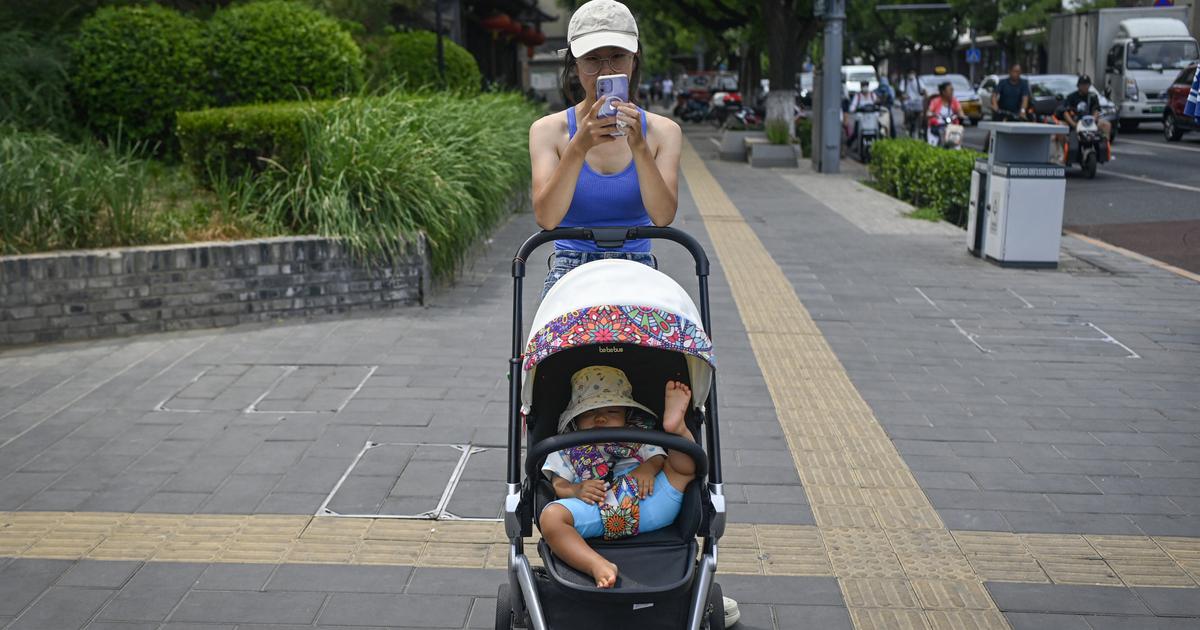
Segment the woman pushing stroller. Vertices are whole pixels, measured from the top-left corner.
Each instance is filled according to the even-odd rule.
[[[610,588],[615,584],[619,568],[595,551],[583,539],[599,537],[614,539],[652,531],[671,525],[678,515],[685,490],[696,471],[690,456],[639,443],[609,443],[578,446],[553,453],[546,460],[541,471],[552,483],[557,499],[543,510],[538,524],[551,549],[570,566],[593,577],[598,588]],[[632,398],[632,388],[625,374],[615,367],[593,366],[578,371],[571,377],[572,395],[568,409],[560,417],[559,432],[603,428],[637,427],[649,430],[654,428],[653,412]],[[680,381],[666,382],[662,430],[695,442],[684,420],[692,391]]]

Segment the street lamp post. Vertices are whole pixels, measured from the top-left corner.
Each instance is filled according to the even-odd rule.
[[[841,168],[839,162],[841,149],[842,127],[841,105],[842,87],[841,75],[843,40],[845,16],[845,0],[817,0],[825,2],[824,25],[823,75],[820,88],[821,126],[821,146],[814,149],[821,151],[820,172],[828,174],[837,174]]]

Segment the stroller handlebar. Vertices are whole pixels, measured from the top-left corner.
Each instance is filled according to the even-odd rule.
[[[525,464],[527,476],[531,478],[537,476],[544,461],[551,453],[568,448],[585,444],[615,442],[631,442],[659,446],[665,449],[679,451],[691,457],[696,467],[695,476],[702,480],[708,473],[708,455],[697,443],[678,436],[660,431],[651,431],[644,429],[615,428],[613,429],[593,429],[558,435],[545,439],[532,446],[527,454]]]
[[[548,242],[567,239],[580,240],[590,240],[603,249],[615,249],[621,247],[627,240],[642,239],[658,239],[674,241],[687,249],[692,255],[695,262],[697,276],[705,277],[709,276],[709,262],[705,252],[698,242],[690,235],[680,230],[669,227],[643,226],[631,227],[588,227],[558,228],[551,230],[543,230],[530,236],[522,245],[514,258],[512,271],[513,277],[525,277],[525,263],[534,250]]]

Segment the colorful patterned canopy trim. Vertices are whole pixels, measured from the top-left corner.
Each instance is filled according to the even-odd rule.
[[[710,339],[698,325],[679,315],[650,307],[603,305],[572,311],[550,321],[530,340],[525,353],[524,370],[528,371],[553,354],[567,349],[589,345],[612,343],[625,343],[680,352],[697,357],[715,367],[716,363]]]

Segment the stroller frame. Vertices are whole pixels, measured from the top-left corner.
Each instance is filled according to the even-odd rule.
[[[702,327],[712,337],[708,289],[709,261],[702,246],[689,234],[670,227],[594,227],[590,228],[561,228],[535,233],[524,242],[513,259],[513,335],[509,371],[509,403],[506,495],[504,507],[505,534],[509,541],[507,588],[513,619],[519,624],[527,619],[533,630],[549,630],[532,567],[525,553],[523,537],[532,535],[536,514],[533,477],[547,455],[562,448],[601,441],[638,441],[684,452],[694,459],[702,500],[702,513],[698,535],[702,540],[701,555],[684,577],[694,586],[689,604],[687,630],[697,630],[701,627],[717,567],[718,541],[725,531],[726,517],[719,439],[716,376],[714,372],[707,399],[697,415],[704,428],[704,449],[694,442],[669,434],[648,435],[629,429],[592,429],[587,436],[566,434],[544,439],[530,448],[526,460],[529,483],[523,483],[521,460],[523,421],[521,413],[522,388],[523,328],[522,297],[526,261],[536,248],[548,242],[565,239],[591,240],[601,249],[617,249],[628,240],[648,238],[673,241],[687,249],[693,257],[699,286],[699,307]],[[711,614],[724,614],[718,609]]]

